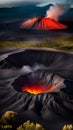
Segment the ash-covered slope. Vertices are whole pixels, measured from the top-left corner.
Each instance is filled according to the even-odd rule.
[[[16,67],[21,68],[24,66],[28,66],[32,67],[36,65],[37,65],[40,67],[38,68],[45,69],[45,71],[49,70],[47,71],[52,72],[61,76],[67,79],[72,79],[73,81],[73,68],[72,70],[73,64],[73,54],[71,53],[66,53],[59,51],[61,52],[53,51],[36,50],[38,49],[35,50],[33,49],[34,50],[30,49],[24,50],[22,49],[21,51],[21,48],[19,52],[19,50],[17,51],[16,49],[16,53],[13,52],[12,56],[10,52],[10,55],[6,54],[2,56],[1,57],[2,60],[3,56],[7,59],[3,60],[1,63],[0,63],[2,67],[7,65],[7,67],[9,63],[12,67],[12,65]],[[7,55],[7,58],[6,57]]]
[[[0,112],[2,113],[8,110],[13,110],[18,112],[19,113],[19,117],[17,118],[21,118],[21,121],[24,121],[29,119],[32,121],[41,123],[47,130],[61,129],[64,124],[67,123],[72,122],[73,108],[73,101],[72,103],[73,95],[73,54],[69,53],[58,52],[54,51],[32,50],[28,49],[26,50],[20,49],[20,52],[19,50],[15,50],[11,52],[6,52],[5,54],[1,53],[0,58],[0,105]],[[25,77],[29,77],[28,79],[30,80],[32,76],[32,79],[39,79],[39,82],[42,78],[43,82],[45,77],[46,81],[43,83],[48,83],[51,81],[53,85],[54,82],[59,83],[57,91],[55,89],[55,92],[51,93],[46,93],[35,95],[25,92],[18,92],[21,90],[16,87],[21,87],[21,84],[18,83],[26,83]],[[51,74],[55,75],[54,76],[53,79],[51,79]],[[58,89],[62,89],[60,90],[58,92]],[[33,80],[34,82],[37,80]],[[34,75],[34,76],[31,75],[35,74]],[[6,54],[6,58],[5,56]],[[53,126],[52,124],[53,122]]]

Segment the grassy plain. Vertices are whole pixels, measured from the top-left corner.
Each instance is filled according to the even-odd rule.
[[[46,37],[45,39],[45,36],[41,42],[39,41],[40,42],[35,41],[31,40],[33,41],[0,41],[0,49],[3,48],[7,48],[5,47],[10,48],[50,48],[59,50],[72,51],[73,51],[73,36],[72,35],[70,36],[66,36],[52,37]]]

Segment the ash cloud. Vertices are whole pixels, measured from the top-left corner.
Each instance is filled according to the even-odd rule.
[[[46,17],[50,18],[56,21],[58,21],[60,16],[62,16],[63,15],[65,11],[68,11],[66,10],[70,7],[69,6],[65,4],[66,5],[62,4],[58,4],[58,3],[54,5],[49,8],[46,12]]]

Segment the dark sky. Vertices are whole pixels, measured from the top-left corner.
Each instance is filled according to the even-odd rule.
[[[46,1],[42,0],[38,0],[40,1],[38,3],[37,0],[30,0],[30,3],[29,0],[20,0],[22,1],[18,0],[3,0],[1,1],[0,2],[0,20],[7,20],[14,19],[18,20],[23,19],[27,18],[25,19],[31,18],[37,16],[45,16],[46,11],[50,6],[50,4],[54,4],[53,5],[57,3],[62,4],[60,5],[65,7],[64,13],[60,18],[61,20],[66,21],[73,21],[73,0],[59,0],[61,1],[57,0],[44,0]]]
[[[32,3],[36,3],[36,5],[43,5],[52,3],[53,4],[57,3],[64,4],[71,4],[69,5],[73,7],[73,0],[0,0],[0,7],[11,7],[16,6],[20,4],[21,4],[25,3],[23,4],[29,3],[27,4]]]

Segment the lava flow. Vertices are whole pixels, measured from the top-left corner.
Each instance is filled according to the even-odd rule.
[[[32,94],[39,94],[44,93],[51,92],[55,91],[56,87],[56,83],[55,85],[49,85],[45,86],[44,84],[33,84],[35,85],[23,86],[21,89],[21,91],[24,92],[28,92]]]
[[[52,30],[61,29],[65,29],[69,28],[65,25],[61,23],[50,18],[43,17],[41,18],[34,18],[25,22],[24,21],[21,25],[21,28],[25,28],[29,29],[30,27],[30,29],[43,30]]]

